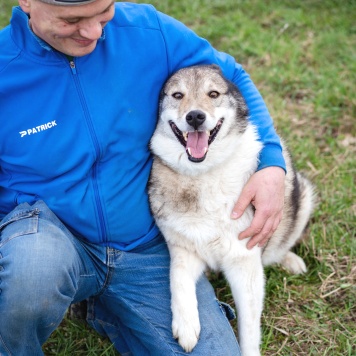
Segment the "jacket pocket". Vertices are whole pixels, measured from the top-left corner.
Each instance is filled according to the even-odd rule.
[[[38,225],[39,213],[40,213],[39,209],[33,209],[29,210],[11,213],[3,219],[0,223],[0,245],[2,245],[8,241],[16,237],[24,235],[32,234],[38,232]]]

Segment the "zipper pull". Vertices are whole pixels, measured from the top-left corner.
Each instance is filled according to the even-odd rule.
[[[78,73],[76,71],[76,66],[74,60],[72,60],[69,62],[70,66],[71,69],[73,74],[74,74]]]

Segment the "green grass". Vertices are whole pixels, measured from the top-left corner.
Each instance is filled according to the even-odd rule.
[[[284,137],[293,153],[296,166],[310,177],[317,187],[319,201],[309,231],[309,237],[296,249],[308,264],[308,273],[302,276],[291,276],[279,267],[266,269],[266,297],[263,318],[263,340],[262,349],[264,355],[356,355],[356,178],[356,99],[355,94],[356,72],[356,0],[317,0],[297,1],[283,0],[195,0],[167,1],[156,0],[151,2],[160,10],[186,23],[200,35],[210,40],[218,49],[229,52],[245,67],[262,93],[273,117],[279,133]],[[115,355],[112,345],[85,326],[66,318],[44,347],[46,355]],[[212,280],[220,299],[233,303],[229,288],[221,278],[214,276]],[[7,23],[14,0],[0,0],[0,28]]]

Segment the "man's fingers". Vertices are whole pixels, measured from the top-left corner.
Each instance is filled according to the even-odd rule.
[[[254,235],[251,235],[252,237],[248,243],[247,246],[248,249],[251,249],[258,244],[260,247],[264,246],[264,245],[272,235],[273,233],[272,226],[273,228],[273,220],[272,222],[270,218],[265,224],[260,232]]]
[[[277,228],[281,217],[280,213],[277,218],[268,218],[264,225],[262,225],[265,220],[264,218],[256,214],[249,228],[240,233],[238,237],[240,240],[246,238],[251,237],[251,238],[246,247],[250,249],[258,244],[261,248],[266,244]]]
[[[263,227],[262,226],[258,227],[251,224],[251,226],[247,228],[247,229],[240,233],[238,237],[241,240],[250,237],[254,236],[261,232]]]
[[[256,210],[252,221],[250,227],[245,230],[239,234],[239,239],[241,239],[258,235],[263,231],[265,235],[267,226],[270,230],[272,227],[272,223],[269,221],[271,217],[269,216],[270,214],[268,210],[263,211],[257,210]],[[269,222],[268,224],[266,223]]]
[[[266,244],[277,228],[282,217],[282,213],[284,196],[284,189],[285,173],[281,168],[275,167],[268,167],[255,173],[250,179],[246,185],[233,209],[231,216],[233,218],[240,218],[249,204],[253,204],[255,208],[255,214],[250,226],[244,231],[239,234],[239,239],[251,238],[246,247],[251,248],[257,244],[261,246]]]
[[[264,247],[268,242],[270,238],[271,238],[273,234],[273,230],[272,230],[264,237],[262,237],[262,240],[258,242],[258,246],[260,247]]]
[[[272,231],[273,229],[273,234],[276,231],[282,219],[283,215],[283,211],[281,211],[278,215],[276,219],[274,221]]]
[[[242,215],[253,199],[253,194],[245,185],[245,187],[242,191],[240,196],[233,209],[231,216],[232,219],[236,219],[242,216]]]

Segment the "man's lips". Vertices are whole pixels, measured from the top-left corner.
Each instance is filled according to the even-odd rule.
[[[75,42],[83,46],[88,46],[96,42],[96,41],[93,40],[83,39],[72,38]]]

